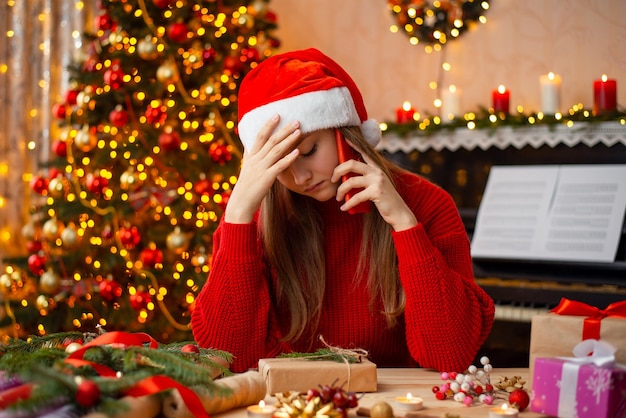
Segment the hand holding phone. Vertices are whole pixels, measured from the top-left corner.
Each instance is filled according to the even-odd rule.
[[[335,134],[338,153],[339,163],[342,163],[352,159],[358,161],[362,161],[361,157],[345,140],[340,130],[335,128]],[[371,201],[365,201],[347,211],[351,214],[364,213],[370,212],[371,207]],[[362,188],[356,188],[348,191],[345,197],[346,202],[355,194],[362,190]],[[346,175],[342,176],[342,182],[346,181],[351,177],[356,176],[353,172]]]

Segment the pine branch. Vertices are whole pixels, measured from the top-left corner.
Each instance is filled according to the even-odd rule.
[[[280,358],[297,358],[309,360],[328,360],[338,362],[358,363],[361,362],[361,356],[343,353],[339,353],[331,349],[321,348],[316,351],[312,353],[299,353],[301,352],[284,353],[278,356]]]

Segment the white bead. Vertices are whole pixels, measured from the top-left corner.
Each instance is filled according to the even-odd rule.
[[[479,398],[479,400],[481,403],[485,401],[484,400],[486,396],[486,394],[482,393],[484,394],[480,394],[478,400]]]
[[[486,364],[485,366],[484,364],[484,369],[485,373],[489,373],[491,372],[493,368],[490,364]]]
[[[464,374],[459,373],[458,375],[457,373],[456,379],[455,379],[459,384],[463,382],[464,380]]]
[[[465,392],[469,391],[470,389],[470,384],[467,382],[465,382],[461,384],[460,388]]]
[[[485,374],[483,370],[479,370],[476,372],[476,376],[479,378],[482,378],[484,375]]]
[[[461,392],[454,394],[454,400],[458,402],[462,402],[465,398],[466,397],[465,393]]]
[[[487,356],[483,356],[482,358],[481,356],[480,362],[482,365],[486,365],[490,363],[490,361],[488,357]]]
[[[455,382],[451,382],[450,384],[450,388],[454,393],[458,392],[460,388],[459,383]]]
[[[468,371],[471,375],[472,374],[476,373],[477,369],[478,368],[474,365],[470,365],[472,366],[469,366]]]

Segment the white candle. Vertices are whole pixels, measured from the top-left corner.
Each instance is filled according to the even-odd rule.
[[[461,90],[456,88],[454,85],[450,85],[449,88],[444,91],[443,95],[441,111],[441,119],[444,123],[449,121],[460,115],[460,108]]]
[[[248,417],[253,418],[271,418],[276,410],[276,407],[271,405],[266,405],[262,399],[258,405],[253,405],[248,407],[247,410]]]
[[[518,417],[518,410],[514,408],[509,406],[505,403],[498,407],[491,408],[489,411],[489,418],[514,418]]]
[[[551,72],[540,77],[541,95],[541,111],[545,114],[555,114],[559,112],[560,104],[561,75],[560,76]]]
[[[423,405],[423,399],[418,397],[413,397],[411,393],[407,393],[406,397],[395,397],[395,404],[398,409],[405,411],[413,411],[422,409]]]

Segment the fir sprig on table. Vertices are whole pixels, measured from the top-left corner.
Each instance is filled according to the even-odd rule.
[[[327,348],[321,348],[316,351],[309,353],[297,352],[283,353],[277,357],[282,358],[303,359],[310,360],[326,360],[345,363],[345,362],[352,363],[360,363],[362,360],[362,355],[350,352],[347,350],[343,352],[339,352],[335,350]]]

